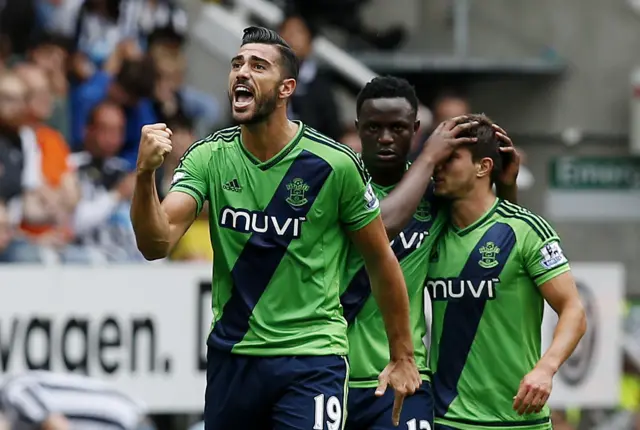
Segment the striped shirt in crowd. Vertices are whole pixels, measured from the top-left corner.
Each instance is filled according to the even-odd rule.
[[[70,422],[70,430],[80,429],[87,430],[130,430],[139,429],[146,417],[146,409],[141,403],[118,391],[108,384],[96,379],[74,374],[58,374],[41,371],[34,371],[26,374],[9,378],[0,389],[0,408],[14,430],[36,430],[52,414],[62,415]]]

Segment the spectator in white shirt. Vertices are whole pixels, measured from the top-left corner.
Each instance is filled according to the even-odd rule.
[[[89,430],[93,429],[110,430],[142,430],[153,429],[146,417],[146,407],[140,402],[119,391],[114,387],[97,379],[75,374],[59,374],[43,371],[33,371],[25,374],[8,378],[0,390],[0,408],[15,430],[73,430],[78,429]]]

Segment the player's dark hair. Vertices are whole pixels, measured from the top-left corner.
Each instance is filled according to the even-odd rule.
[[[386,98],[405,98],[410,104],[417,116],[419,101],[414,88],[407,80],[391,76],[375,77],[363,87],[357,97],[356,106],[356,112],[359,117],[363,103],[367,100]]]
[[[490,118],[483,114],[471,114],[467,116],[469,122],[476,121],[479,125],[459,134],[459,137],[477,137],[477,142],[465,146],[471,151],[472,160],[475,162],[485,158],[491,158],[493,162],[493,168],[491,174],[491,184],[493,184],[502,171],[503,162],[500,150],[501,142],[493,128],[494,123]]]
[[[277,47],[281,55],[280,61],[284,74],[285,80],[290,78],[297,79],[300,65],[299,60],[292,49],[276,31],[262,27],[253,26],[245,29],[244,30],[241,46],[251,43],[273,45]]]

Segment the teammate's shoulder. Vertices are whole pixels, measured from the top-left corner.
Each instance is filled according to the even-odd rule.
[[[496,215],[499,220],[508,224],[517,231],[519,231],[523,234],[534,234],[544,241],[557,237],[556,233],[552,226],[542,217],[521,206],[505,200],[500,200],[496,209]]]
[[[305,143],[304,148],[327,161],[335,170],[340,170],[355,167],[365,177],[367,176],[364,165],[359,155],[354,152],[350,147],[334,140],[329,137],[324,135],[313,128],[305,125],[302,138]]]

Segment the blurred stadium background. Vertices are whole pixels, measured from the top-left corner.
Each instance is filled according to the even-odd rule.
[[[158,184],[166,192],[170,170],[192,141],[228,124],[226,88],[229,60],[238,47],[243,28],[253,23],[277,28],[305,61],[290,114],[358,150],[353,124],[357,90],[377,73],[404,76],[416,87],[423,105],[420,114],[423,126],[413,152],[418,152],[434,123],[464,112],[484,112],[506,129],[525,156],[519,179],[521,204],[545,216],[560,233],[587,305],[590,332],[556,378],[552,402],[556,430],[640,429],[640,31],[640,2],[636,0],[313,0],[235,0],[231,1],[169,0],[0,0],[0,262],[0,381],[32,369],[87,374],[144,403],[157,429],[186,429],[200,420],[205,379],[204,342],[210,319],[209,301],[211,258],[206,215],[195,223],[169,260],[147,264],[136,251],[128,214],[139,129],[146,122],[166,121],[174,131],[175,149]],[[545,317],[546,340],[553,329],[553,316]]]

